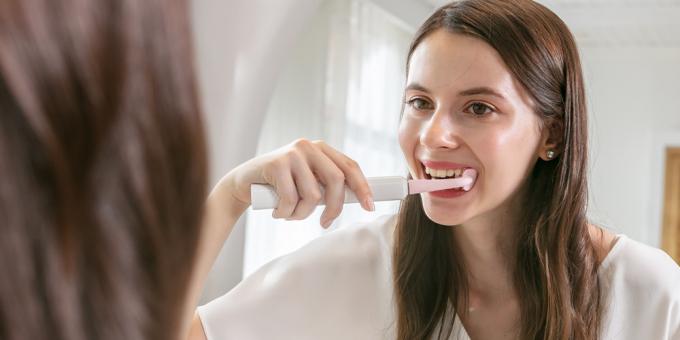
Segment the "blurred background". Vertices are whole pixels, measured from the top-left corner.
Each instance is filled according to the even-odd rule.
[[[211,148],[211,185],[235,166],[252,157],[289,143],[298,138],[321,139],[358,161],[367,175],[406,175],[406,170],[396,137],[404,80],[405,59],[411,37],[422,22],[438,7],[448,2],[439,0],[248,0],[194,0],[193,10],[199,77]],[[553,0],[541,2],[559,15],[574,33],[582,56],[590,114],[590,197],[588,211],[593,222],[647,244],[664,248],[680,261],[680,103],[680,0]],[[206,302],[228,291],[243,278],[270,260],[294,250],[327,231],[319,228],[320,209],[306,221],[288,222],[271,220],[271,211],[250,211],[240,220],[218,258],[204,290],[202,302]],[[348,205],[333,227],[370,220],[380,215],[396,213],[397,203],[378,203],[376,213],[364,213],[355,205]]]

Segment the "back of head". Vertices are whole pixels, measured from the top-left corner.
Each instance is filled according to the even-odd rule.
[[[72,339],[175,339],[198,239],[201,211],[205,193],[206,163],[203,129],[194,86],[186,2],[163,0],[7,0],[0,3],[0,234],[0,338],[9,340]]]

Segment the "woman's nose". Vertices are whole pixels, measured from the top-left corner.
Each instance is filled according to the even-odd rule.
[[[434,149],[446,148],[451,149],[459,147],[459,138],[455,122],[453,120],[450,114],[442,112],[435,112],[428,123],[421,132],[420,137],[420,143],[427,148]]]

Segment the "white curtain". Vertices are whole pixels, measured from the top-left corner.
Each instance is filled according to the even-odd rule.
[[[325,2],[307,33],[293,51],[293,57],[285,68],[278,82],[266,117],[258,147],[258,154],[272,150],[301,137],[324,140],[357,161],[367,176],[406,175],[406,168],[397,142],[397,132],[405,74],[405,59],[413,29],[368,0],[336,0]],[[244,265],[244,277],[272,259],[295,250],[325,232],[318,224],[322,210],[321,206],[305,221],[279,221],[271,218],[271,211],[249,211],[247,217]],[[343,212],[331,229],[376,218],[378,215],[395,213],[399,202],[378,202],[374,213],[364,212],[357,204],[345,205]]]

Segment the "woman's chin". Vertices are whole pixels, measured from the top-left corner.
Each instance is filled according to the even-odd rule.
[[[445,207],[439,207],[431,205],[424,201],[423,205],[424,211],[427,217],[434,222],[441,225],[450,226],[454,226],[462,224],[468,219],[465,213],[459,211],[455,212],[450,209],[446,209]]]

